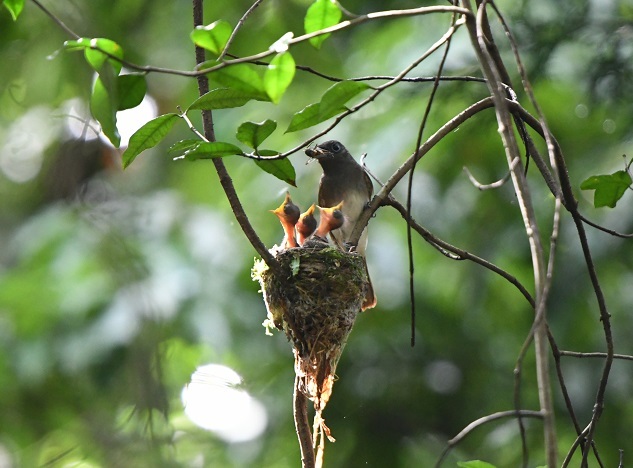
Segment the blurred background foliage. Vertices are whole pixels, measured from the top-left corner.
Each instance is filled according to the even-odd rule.
[[[0,242],[0,466],[299,466],[299,452],[290,411],[293,376],[291,348],[282,335],[266,336],[261,325],[267,313],[250,272],[255,253],[237,226],[209,161],[172,161],[165,152],[169,144],[192,135],[183,124],[161,145],[144,153],[123,173],[119,154],[84,123],[92,75],[81,54],[61,51],[66,35],[29,0],[17,23],[2,9],[0,19]],[[405,225],[397,214],[385,207],[372,222],[368,257],[379,307],[360,316],[338,367],[339,377],[325,415],[337,441],[326,448],[326,466],[433,466],[448,440],[475,418],[513,408],[513,366],[532,321],[531,307],[512,285],[476,265],[447,259],[418,238],[414,238],[417,311],[416,346],[411,349]],[[633,229],[630,193],[612,210],[594,210],[591,195],[577,189],[584,178],[621,169],[632,145],[633,4],[628,0],[557,1],[497,1],[516,37],[541,106],[564,151],[582,211],[591,219],[627,233]],[[464,165],[484,184],[503,177],[507,169],[492,110],[465,123],[420,162],[414,178],[414,217],[438,236],[500,265],[529,286],[532,281],[530,255],[511,185],[481,193],[466,179]],[[43,2],[80,36],[110,38],[123,46],[127,60],[183,70],[193,68],[191,3],[181,1]],[[292,49],[296,62],[341,78],[398,73],[439,37],[448,25],[448,16],[431,16],[371,22],[332,36],[318,51],[303,43]],[[356,157],[366,152],[369,169],[384,181],[413,150],[430,85],[421,83],[394,87],[365,109],[347,119],[326,137],[342,140]],[[551,327],[561,349],[603,352],[606,344],[573,225],[564,215],[549,313]],[[630,337],[633,333],[633,245],[590,229],[589,237],[612,317],[616,353],[633,354]],[[281,123],[266,146],[285,151],[309,137],[315,129],[283,134],[292,114],[317,99],[331,83],[300,70],[279,106],[260,102],[214,113],[217,138],[236,143],[235,130],[241,122],[274,119]],[[280,226],[268,210],[279,205],[287,186],[245,159],[224,159],[252,223],[268,247],[281,240]],[[619,449],[630,449],[633,416],[631,364],[625,361],[614,363],[604,413],[595,435],[605,466],[616,466]],[[238,56],[262,51],[289,30],[301,34],[308,0],[265,1],[248,20],[231,49]],[[517,423],[508,419],[476,430],[453,451],[445,466],[477,457],[500,466],[518,466],[521,454]],[[145,114],[121,113],[121,132],[128,135],[156,113],[173,112],[198,97],[194,79],[150,73]],[[563,359],[566,382],[581,421],[589,419],[601,371],[600,360]],[[441,84],[426,136],[487,91],[482,83],[448,82]],[[294,200],[304,209],[315,201],[319,169],[298,152],[291,159],[297,171],[297,188],[289,188]],[[444,74],[480,75],[464,28],[454,38]],[[205,22],[225,19],[234,25],[251,4],[250,0],[206,2]],[[545,239],[549,235],[553,201],[534,169],[529,177]],[[348,0],[344,6],[356,13],[414,7],[433,2]],[[566,453],[575,437],[558,388],[554,388],[561,455]],[[215,421],[206,430],[195,424],[193,396],[208,389],[207,399],[222,403],[209,410]],[[538,408],[532,352],[525,361],[522,394],[524,408]],[[531,467],[543,463],[541,423],[527,420]],[[412,75],[432,76],[439,61],[439,54],[421,64]],[[498,23],[492,21],[505,58],[512,58]],[[235,407],[219,397],[224,390],[241,402]],[[404,201],[404,186],[395,192]]]

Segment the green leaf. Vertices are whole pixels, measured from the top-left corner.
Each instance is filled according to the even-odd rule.
[[[86,47],[84,51],[86,60],[97,73],[101,74],[103,70],[104,64],[108,63],[112,66],[115,76],[119,74],[122,67],[122,64],[118,61],[110,57],[108,54],[117,58],[122,59],[123,57],[123,50],[117,43],[109,39],[101,38],[94,38],[89,40],[89,47]]]
[[[187,110],[210,110],[219,109],[240,107],[242,106],[251,100],[257,99],[257,96],[250,94],[250,93],[238,90],[225,88],[219,88],[210,91],[199,98],[190,105]]]
[[[616,206],[617,201],[622,197],[627,189],[631,186],[632,182],[631,176],[627,171],[621,170],[609,175],[599,175],[590,177],[581,183],[580,188],[583,190],[595,190],[594,197],[594,207],[598,208],[600,207],[607,206],[612,208]]]
[[[341,81],[330,87],[323,95],[321,99],[319,111],[321,115],[326,116],[324,120],[331,117],[333,112],[335,116],[346,102],[361,92],[369,88],[369,85],[361,82],[353,81]]]
[[[263,81],[259,74],[248,64],[240,64],[222,68],[208,74],[209,78],[223,87],[240,90],[252,95],[257,96],[257,100],[262,100],[269,101],[270,99],[264,89]],[[214,62],[204,65],[201,69],[215,65],[218,62]]]
[[[191,39],[196,45],[205,49],[217,55],[220,55],[232,33],[232,28],[230,24],[223,20],[219,20],[207,26],[197,26],[190,34]]]
[[[288,158],[283,159],[265,160],[255,160],[256,164],[264,171],[291,185],[296,187],[296,173],[292,164]],[[278,154],[277,152],[273,152],[262,150],[259,155],[265,155],[272,156]]]
[[[458,467],[463,468],[497,468],[493,465],[489,463],[478,460],[473,460],[471,461],[461,462],[457,462]]]
[[[80,38],[76,40],[69,40],[64,42],[64,48],[68,51],[76,51],[83,50],[90,47],[90,38]]]
[[[175,122],[180,117],[174,113],[168,113],[149,121],[133,134],[130,140],[128,147],[122,157],[124,168],[128,167],[141,152],[157,145],[169,133]]]
[[[145,75],[141,74],[125,74],[127,75],[122,75],[117,78],[118,110],[123,110],[132,108],[137,106],[142,102],[147,90]]]
[[[97,77],[94,83],[90,100],[90,109],[93,116],[100,124],[103,132],[115,147],[119,147],[120,143],[120,135],[116,127],[116,113],[118,108],[117,101],[116,90],[108,89],[100,77]]]
[[[168,153],[172,155],[181,155],[188,151],[192,149],[196,146],[202,143],[203,141],[199,139],[184,139],[186,140],[181,140],[172,145],[168,150]]]
[[[272,134],[277,127],[277,123],[273,120],[267,119],[266,121],[259,123],[249,122],[245,122],[238,127],[236,136],[238,140],[252,148],[257,148],[266,138]]]
[[[264,88],[273,103],[277,104],[292,81],[295,73],[295,63],[292,55],[288,52],[284,52],[276,55],[270,63],[264,75]]]
[[[13,21],[17,20],[24,6],[24,0],[3,0],[3,4],[11,14]]]
[[[335,1],[331,0],[316,0],[309,8],[304,19],[304,27],[307,34],[338,24],[341,18],[342,14]],[[315,48],[319,49],[322,43],[328,38],[330,34],[319,35],[308,40]]]
[[[187,160],[210,159],[232,155],[244,155],[243,151],[238,147],[232,144],[223,142],[202,142],[183,154]]]
[[[286,133],[294,132],[300,130],[316,125],[346,110],[344,106],[337,109],[333,109],[330,114],[322,114],[320,110],[320,103],[314,103],[309,105],[300,111],[294,114],[292,118]]]

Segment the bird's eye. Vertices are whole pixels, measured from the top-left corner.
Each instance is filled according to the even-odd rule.
[[[341,145],[337,143],[333,143],[331,146],[332,151],[335,152],[339,152],[341,149]]]

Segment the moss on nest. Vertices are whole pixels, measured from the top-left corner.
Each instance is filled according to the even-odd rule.
[[[278,251],[276,255],[282,274],[276,276],[261,260],[256,261],[253,271],[253,279],[259,281],[268,312],[268,318],[264,323],[267,329],[273,326],[284,331],[289,340],[293,343],[295,359],[295,371],[302,383],[300,389],[313,401],[318,413],[322,411],[330,397],[337,363],[365,296],[368,287],[366,271],[363,257],[355,253],[347,253],[332,247],[318,248],[301,247]]]

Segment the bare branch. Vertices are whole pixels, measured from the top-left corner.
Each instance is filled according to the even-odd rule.
[[[379,207],[386,202],[388,196],[401,179],[406,175],[413,165],[413,163],[421,158],[446,136],[453,131],[467,120],[483,110],[493,107],[493,103],[492,98],[488,97],[470,106],[445,124],[430,137],[401,165],[387,181],[380,191],[374,196],[369,205],[363,212],[356,223],[354,231],[349,239],[352,244],[357,243],[370,218]]]
[[[296,430],[300,447],[302,463],[302,468],[315,468],[315,456],[310,427],[307,408],[308,401],[305,395],[300,388],[300,378],[296,375],[294,384],[293,401],[293,412]]]
[[[466,173],[470,181],[477,189],[481,191],[499,188],[505,184],[509,180],[511,175],[511,171],[516,163],[521,159],[515,158],[510,167],[510,170],[503,178],[489,184],[480,184],[474,176],[466,166],[463,167],[464,172]]]
[[[519,417],[543,418],[543,414],[541,411],[525,410],[512,410],[508,411],[504,411],[485,416],[474,421],[469,424],[458,434],[447,442],[447,446],[442,453],[442,455],[434,467],[439,468],[451,450],[473,431],[483,425],[497,420],[506,418]]]
[[[252,226],[246,214],[240,201],[230,176],[221,158],[214,158],[212,160],[219,178],[220,183],[224,191],[233,213],[242,230],[253,247],[274,273],[279,274],[280,268],[278,263],[263,243]],[[207,141],[216,141],[215,136],[213,120],[211,111],[203,110],[202,115],[204,135]],[[194,27],[202,24],[203,18],[203,13],[202,0],[193,0],[193,13]],[[198,83],[199,95],[206,94],[209,90],[209,84],[206,76],[201,75],[197,77]],[[195,46],[196,62],[201,64],[205,59],[205,53],[203,49]]]

